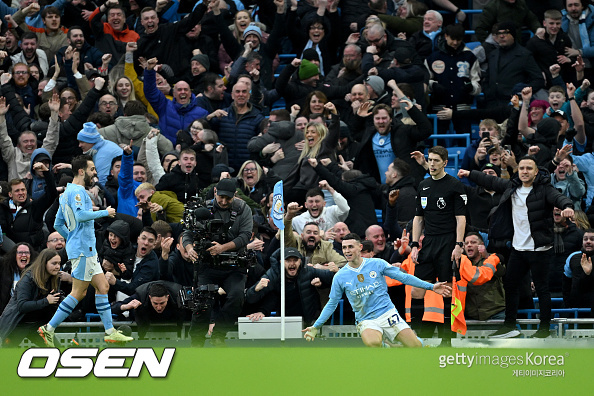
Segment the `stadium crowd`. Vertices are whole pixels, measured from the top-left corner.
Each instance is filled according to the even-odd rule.
[[[227,328],[229,318],[245,314],[255,321],[280,310],[280,275],[287,278],[287,315],[303,317],[308,326],[314,322],[328,298],[332,277],[348,262],[342,253],[341,238],[353,231],[364,239],[362,256],[379,258],[427,281],[464,281],[466,319],[506,319],[496,336],[518,336],[515,324],[518,308],[533,308],[533,294],[539,297],[541,327],[536,337],[548,337],[553,297],[565,308],[594,308],[594,276],[592,272],[594,204],[594,89],[594,5],[588,0],[489,0],[405,0],[113,0],[92,2],[85,0],[4,0],[0,2],[0,225],[1,229],[0,314],[14,297],[25,312],[17,320],[42,323],[57,307],[55,276],[66,295],[72,283],[64,236],[54,228],[59,196],[73,179],[71,159],[84,153],[92,158],[98,175],[87,190],[95,211],[115,207],[117,215],[94,220],[98,255],[109,285],[109,301],[115,315],[137,321],[141,338],[154,322],[179,323],[190,320],[189,312],[178,307],[180,288],[217,279],[221,301],[209,314],[209,332]],[[185,203],[202,196],[228,225],[230,238],[207,249],[213,257],[229,251],[254,251],[258,262],[248,269],[226,269],[212,261],[201,263],[182,222]],[[435,327],[444,340],[451,338],[449,299],[390,281],[390,299],[422,337],[432,337]],[[285,247],[271,215],[273,186],[284,180]],[[62,259],[59,274],[37,275],[33,262],[53,257],[43,249],[55,249]],[[93,287],[68,318],[76,322],[95,312]],[[21,278],[38,293],[14,296]],[[471,137],[468,147],[450,134]],[[280,266],[281,249],[286,248],[284,271]],[[344,320],[355,323],[347,306]],[[423,253],[424,225],[428,241]]]

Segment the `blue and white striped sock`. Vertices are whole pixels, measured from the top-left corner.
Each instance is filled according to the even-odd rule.
[[[58,327],[72,312],[74,308],[78,305],[79,301],[71,295],[68,295],[60,304],[56,312],[50,321],[49,326],[54,329]]]
[[[112,314],[110,305],[108,300],[108,296],[104,295],[96,294],[95,297],[95,301],[98,314],[99,314],[105,328],[106,332],[111,333],[113,329],[112,318],[111,314]]]

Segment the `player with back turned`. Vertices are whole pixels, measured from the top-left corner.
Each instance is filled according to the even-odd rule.
[[[72,183],[68,184],[64,193],[60,198],[60,204],[53,227],[66,239],[66,249],[68,257],[72,265],[72,291],[60,304],[56,312],[49,323],[39,328],[38,332],[47,346],[54,347],[55,328],[66,319],[84,296],[90,283],[96,289],[95,300],[97,310],[104,325],[106,334],[104,340],[110,343],[132,341],[133,337],[127,337],[113,327],[110,307],[107,294],[109,289],[109,285],[97,258],[94,219],[108,216],[115,217],[116,211],[109,206],[106,210],[92,211],[92,201],[84,188],[92,186],[92,179],[97,176],[96,168],[90,156],[82,155],[72,159],[72,170],[75,176]]]
[[[313,325],[304,329],[306,340],[310,341],[314,339],[322,325],[330,318],[345,292],[354,311],[358,330],[365,345],[371,347],[378,347],[385,346],[384,338],[390,343],[397,340],[407,347],[421,347],[421,343],[415,334],[401,317],[392,302],[388,294],[385,275],[408,285],[436,292],[445,296],[450,296],[451,288],[443,282],[432,284],[421,280],[400,270],[400,268],[392,266],[384,260],[376,258],[365,258],[361,257],[362,245],[360,237],[352,232],[344,237],[342,243],[342,250],[348,261],[347,265],[340,269],[333,279],[330,295],[330,299],[324,308],[320,316]]]
[[[447,164],[448,152],[444,147],[436,146],[429,149],[428,160],[430,177],[423,180],[419,185],[417,192],[417,208],[413,223],[411,249],[411,259],[417,263],[415,267],[415,276],[421,279],[429,281],[451,282],[453,276],[452,263],[453,259],[459,263],[462,252],[466,222],[465,214],[467,197],[462,183],[456,178],[446,173],[445,168]],[[440,297],[430,294],[425,297],[426,312],[432,310],[434,322],[443,322],[442,345],[446,346],[451,343],[450,312],[451,298],[444,298],[442,312],[437,312],[443,301],[436,301]],[[419,251],[419,240],[424,227],[423,249]]]

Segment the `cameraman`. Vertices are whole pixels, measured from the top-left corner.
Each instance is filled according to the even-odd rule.
[[[216,284],[225,290],[227,298],[215,318],[216,325],[212,334],[211,341],[214,345],[222,345],[227,331],[231,330],[242,309],[244,298],[244,292],[247,274],[247,268],[240,268],[236,266],[228,267],[224,265],[215,266],[215,261],[221,253],[243,251],[249,243],[253,226],[252,214],[250,208],[240,199],[235,198],[236,184],[235,179],[221,179],[215,188],[215,199],[207,203],[211,211],[211,219],[224,221],[219,241],[212,241],[212,245],[202,252],[202,260],[198,262],[198,285]],[[193,346],[203,346],[211,315],[212,307],[209,307],[205,312],[192,316],[192,325],[190,331]],[[182,243],[192,261],[197,262],[199,255],[192,244],[200,238],[200,234],[192,230],[186,230],[183,235]]]

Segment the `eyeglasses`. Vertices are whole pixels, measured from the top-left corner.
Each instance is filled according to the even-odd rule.
[[[499,31],[495,34],[499,36],[511,34],[509,30],[504,30],[506,31]]]
[[[14,74],[17,75],[26,75],[30,73],[27,71],[15,71]]]
[[[310,26],[309,30],[324,30],[324,27],[319,25],[314,25]]]
[[[65,242],[65,239],[63,238],[52,238],[54,239],[49,239],[48,242],[55,243],[59,241],[64,242]]]
[[[257,168],[244,168],[243,171],[245,173],[252,173],[257,171]]]
[[[377,44],[382,40],[384,36],[382,36],[376,39],[373,39],[367,38],[368,43],[373,44]]]
[[[24,252],[26,251],[17,251],[17,255],[29,255],[32,254],[28,251]]]
[[[99,102],[100,107],[101,106],[105,106],[110,105],[108,106],[113,106],[117,105],[117,102],[113,101],[108,102],[102,101],[103,102]]]

